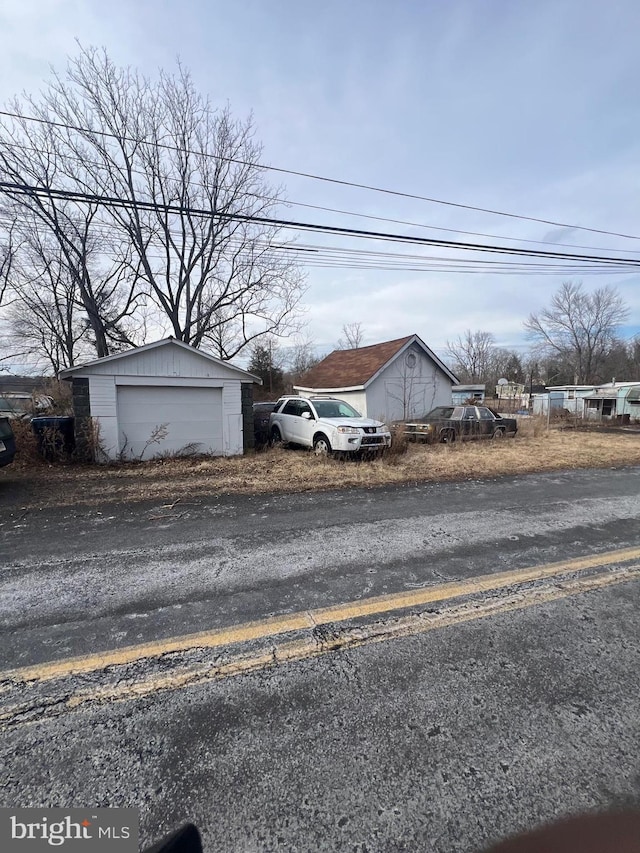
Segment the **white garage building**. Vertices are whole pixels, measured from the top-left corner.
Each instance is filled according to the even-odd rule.
[[[129,459],[148,459],[161,454],[200,453],[229,456],[240,454],[253,445],[252,387],[254,383],[262,383],[258,377],[182,342],[169,338],[61,371],[60,378],[72,381],[76,442],[80,450],[86,445],[90,421],[99,425],[100,449],[99,456],[104,460]]]

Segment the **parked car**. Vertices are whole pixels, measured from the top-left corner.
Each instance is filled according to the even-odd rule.
[[[15,437],[11,425],[9,418],[5,417],[0,417],[0,467],[10,464],[14,459],[16,451]]]
[[[311,448],[318,455],[345,453],[369,454],[382,452],[391,444],[391,435],[385,424],[362,416],[346,402],[338,399],[323,397],[306,398],[295,396],[287,396],[280,399],[270,417],[270,437],[272,443],[291,443]]]
[[[515,418],[505,418],[488,406],[441,406],[434,409],[422,418],[408,422],[393,424],[396,430],[402,428],[407,439],[412,441],[434,443],[438,442],[451,443],[457,440],[490,439],[499,439],[505,436],[515,436],[517,429],[517,422]]]
[[[253,404],[254,432],[256,448],[265,447],[269,442],[269,420],[271,412],[274,410],[277,404],[276,402],[258,402]]]

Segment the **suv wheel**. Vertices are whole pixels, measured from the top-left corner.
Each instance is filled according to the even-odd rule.
[[[332,455],[332,452],[330,442],[324,434],[319,434],[313,438],[313,451],[316,456],[323,456],[328,457]]]
[[[283,443],[280,431],[278,427],[273,427],[270,434],[270,443],[271,447],[283,446]]]
[[[442,431],[440,438],[441,443],[451,444],[455,442],[456,436],[454,429],[447,429]]]
[[[497,428],[493,435],[493,439],[501,439],[504,437],[505,431],[503,428]]]

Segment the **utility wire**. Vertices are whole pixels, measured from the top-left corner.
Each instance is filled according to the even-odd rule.
[[[212,217],[271,227],[323,233],[359,238],[461,249],[467,251],[492,253],[532,257],[541,257],[583,261],[595,261],[605,264],[613,264],[631,269],[640,267],[640,260],[615,258],[610,256],[599,256],[551,252],[547,251],[440,240],[382,232],[376,232],[310,223],[249,215],[223,213],[180,205],[161,204],[79,192],[1,181],[0,190],[8,194],[29,195],[48,198],[56,198],[83,203],[92,203],[111,207],[152,211],[197,216]]]
[[[140,144],[150,145],[155,147],[238,164],[344,186],[451,207],[558,227],[620,237],[626,239],[640,240],[638,236],[539,218],[449,201],[385,188],[278,167],[212,154],[208,152],[182,148],[157,141],[152,142],[125,135],[121,136],[108,132],[22,114],[0,109],[0,115],[15,119],[33,122],[83,133],[93,134],[108,138]]]
[[[557,248],[572,248],[605,252],[614,250],[604,247],[586,245],[508,236],[503,235],[430,225],[418,222],[374,215],[353,211],[267,196],[263,197],[251,193],[249,197],[258,198],[264,201],[282,205],[286,207],[293,206],[322,211],[347,216],[436,231],[514,242],[553,246]],[[174,177],[166,174],[163,179],[175,182],[183,185],[196,187],[207,190],[212,188],[202,182],[185,180],[181,177]],[[94,160],[88,160],[65,153],[64,158],[84,165],[91,165],[103,169],[104,164]],[[11,142],[10,146],[19,150],[35,153],[42,153],[37,147]],[[615,251],[627,254],[638,254],[640,250],[622,249],[616,247]],[[147,179],[148,174],[141,170],[131,168],[131,173]]]
[[[354,249],[349,247],[330,247],[319,245],[305,245],[297,244],[281,245],[258,240],[257,248],[263,251],[263,256],[275,258],[279,252],[287,252],[299,266],[310,267],[351,269],[368,269],[382,271],[427,272],[452,272],[490,274],[530,275],[589,274],[622,274],[630,272],[627,266],[603,265],[585,266],[565,261],[540,263],[521,260],[466,259],[448,256],[427,255]],[[167,263],[166,253],[161,253],[162,246],[158,243],[156,252],[145,250],[145,257]],[[231,249],[242,249],[243,241],[232,237],[227,243]],[[109,226],[102,226],[103,232]],[[95,233],[95,225],[91,228]],[[152,241],[150,247],[155,247]]]
[[[526,263],[522,261],[512,261],[475,258],[473,261],[456,257],[393,252],[369,249],[361,249],[345,246],[335,246],[319,244],[297,243],[280,244],[263,240],[258,237],[254,244],[259,249],[288,252],[296,256],[299,262],[307,259],[312,261],[321,258],[336,258],[348,259],[353,256],[357,259],[375,261],[379,259],[400,264],[410,261],[424,262],[437,261],[492,266],[523,268],[535,268],[542,267],[561,270],[566,269],[565,261],[554,263]],[[98,234],[109,239],[113,234],[113,227],[106,223],[99,225],[92,223],[90,230],[92,235]],[[0,216],[0,224],[12,225],[16,223],[31,230],[32,224],[30,219],[18,220],[5,219]],[[231,248],[241,248],[243,242],[240,238],[230,237],[228,243]],[[178,242],[181,238],[181,234],[174,232],[171,237]],[[158,243],[157,248],[161,250],[163,243]],[[621,259],[621,263],[626,263],[627,259]],[[164,254],[156,257],[166,258]]]

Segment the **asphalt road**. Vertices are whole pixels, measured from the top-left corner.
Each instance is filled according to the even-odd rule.
[[[139,807],[145,843],[185,818],[200,824],[208,851],[317,850],[476,850],[494,839],[566,813],[640,804],[640,579],[640,494],[637,469],[539,475],[502,480],[291,496],[194,500],[192,504],[103,507],[5,515],[2,525],[0,616],[4,637],[2,669],[15,671],[3,680],[0,805],[129,805]]]

